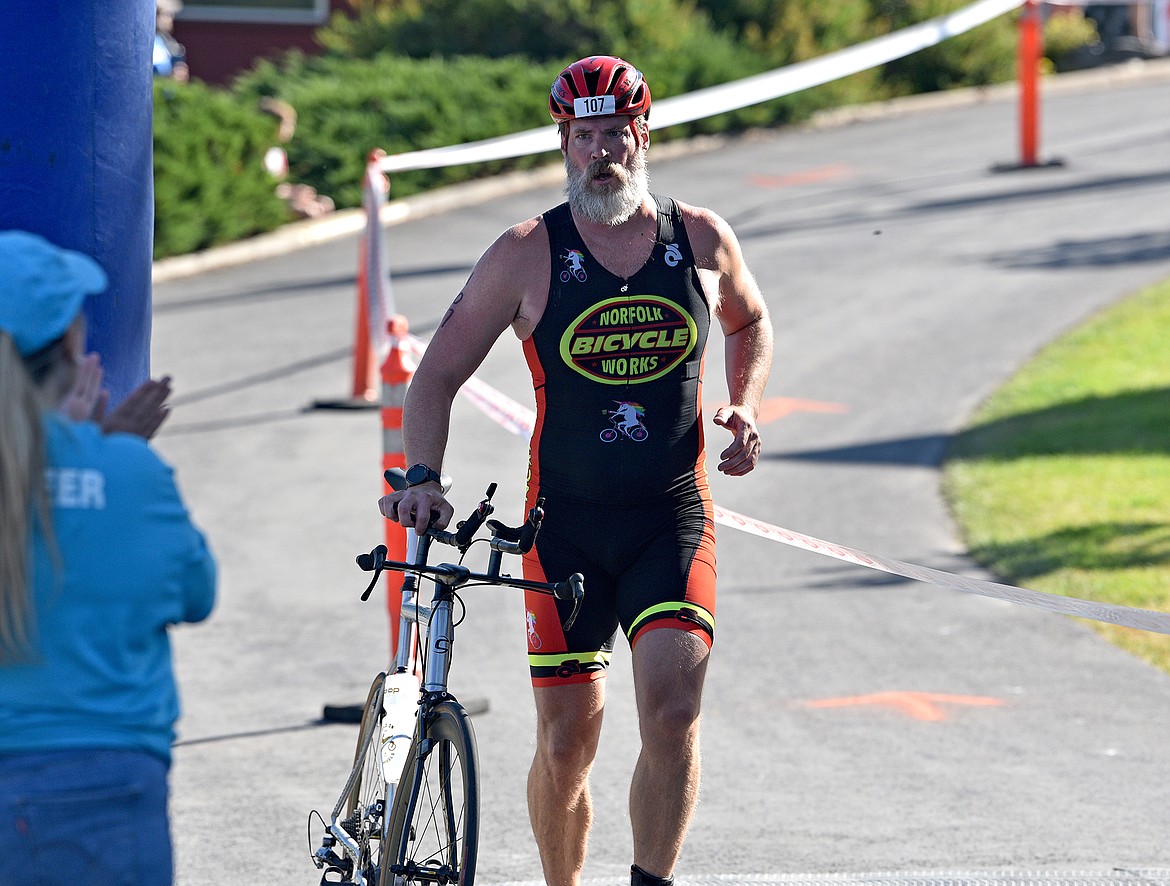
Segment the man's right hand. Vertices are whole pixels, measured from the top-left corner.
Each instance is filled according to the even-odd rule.
[[[453,515],[453,508],[446,500],[438,483],[428,482],[383,496],[379,501],[379,509],[383,516],[408,528],[414,528],[420,535],[429,528],[444,529],[449,523]]]

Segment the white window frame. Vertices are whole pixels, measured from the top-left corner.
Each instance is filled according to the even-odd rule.
[[[303,4],[290,8],[268,7],[257,7],[248,5],[246,0],[237,0],[231,5],[216,5],[200,6],[200,0],[185,0],[183,8],[176,18],[181,21],[203,21],[317,25],[323,24],[328,19],[330,11],[330,0],[311,0],[311,9],[300,8]]]

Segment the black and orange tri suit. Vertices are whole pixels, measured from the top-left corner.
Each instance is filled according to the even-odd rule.
[[[646,631],[669,627],[693,632],[710,645],[714,634],[715,586],[714,522],[706,472],[701,410],[702,364],[711,318],[681,214],[673,200],[655,196],[658,212],[656,241],[647,262],[628,280],[613,275],[591,256],[565,203],[544,213],[552,264],[547,306],[523,349],[533,377],[537,414],[530,450],[528,504],[543,496],[546,516],[534,548],[524,559],[525,575],[531,579],[558,581],[579,570],[585,577],[586,598],[571,632],[561,629],[569,605],[530,591],[526,597],[529,661],[534,686],[590,681],[604,676],[619,624],[632,647]]]

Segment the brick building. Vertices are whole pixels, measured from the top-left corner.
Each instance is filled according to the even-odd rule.
[[[217,85],[224,85],[237,75],[253,66],[256,60],[277,55],[286,50],[296,48],[312,55],[320,50],[313,36],[335,11],[349,12],[352,8],[348,0],[183,0],[181,9],[174,20],[173,35],[186,48],[186,60],[192,77]]]

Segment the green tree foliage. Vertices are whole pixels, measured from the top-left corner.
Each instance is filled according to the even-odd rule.
[[[959,9],[969,4],[970,0],[837,0],[831,4],[804,0],[697,0],[699,7],[710,15],[716,27],[726,30],[755,51],[764,54],[772,67],[784,65],[814,57],[898,30]],[[852,100],[859,91],[870,99],[1003,81],[1013,76],[1016,42],[1014,17],[1002,16],[969,32],[856,77],[845,93],[832,98]]]
[[[155,258],[187,253],[273,229],[289,219],[285,205],[274,194],[275,183],[263,166],[264,153],[275,141],[275,123],[252,105],[240,102],[230,95],[195,82],[180,84],[169,80],[155,82],[154,100]]]
[[[1045,23],[1043,39],[1044,43],[1045,55],[1055,70],[1063,70],[1076,66],[1068,64],[1070,60],[1074,60],[1078,52],[1099,43],[1100,39],[1096,23],[1093,19],[1085,17],[1080,10],[1069,10],[1054,10]]]
[[[259,65],[225,93],[197,85],[164,85],[156,103],[157,245],[160,254],[201,248],[275,226],[284,219],[259,158],[275,138],[275,123],[256,110],[262,95],[289,101],[299,116],[296,134],[287,145],[291,181],[309,184],[344,208],[359,205],[363,169],[371,149],[394,153],[479,140],[547,124],[548,85],[567,61],[595,53],[623,55],[645,72],[656,101],[826,54],[965,6],[970,0],[624,0],[350,0],[352,16],[337,14],[317,35],[326,52],[312,59],[296,53]],[[656,141],[706,132],[724,132],[802,120],[818,109],[911,93],[1011,79],[1015,67],[1014,17],[1004,16],[973,31],[880,68],[735,112],[655,132]],[[393,196],[557,159],[554,144],[549,155],[394,175]]]
[[[319,39],[331,51],[312,59],[293,53],[277,63],[264,62],[236,84],[236,93],[253,101],[261,95],[277,95],[298,109],[298,134],[288,146],[291,177],[331,196],[339,206],[359,205],[362,167],[374,147],[393,153],[478,140],[548,124],[547,99],[549,86],[567,60],[602,51],[634,58],[649,80],[656,99],[747,76],[767,68],[763,60],[738,46],[731,38],[714,33],[705,14],[672,0],[439,0],[381,0],[359,4],[356,19],[335,18]],[[545,157],[398,174],[392,179],[395,196],[500,171],[530,167]],[[671,136],[764,125],[789,116],[780,108],[750,109],[677,129]]]
[[[962,86],[981,86],[1012,79],[1014,75],[1018,40],[1015,16],[1001,16],[988,23],[938,44],[887,64],[882,68],[882,80],[891,94],[901,95],[942,90]],[[893,31],[957,10],[968,4],[969,0],[872,0],[879,19],[885,23],[885,30]]]
[[[757,73],[767,68],[767,61],[731,36],[715,31],[706,12],[689,0],[425,0],[350,0],[353,17],[336,12],[329,25],[318,32],[318,41],[334,53],[349,58],[372,59],[386,53],[415,59],[477,57],[501,59],[519,56],[537,63],[548,63],[555,74],[567,61],[597,53],[617,55],[633,60],[647,76],[657,99]],[[687,130],[759,125],[785,117],[758,111]]]
[[[372,58],[385,52],[412,57],[475,55],[497,58],[510,55],[525,55],[535,60],[554,60],[572,52],[579,41],[600,41],[602,32],[590,23],[590,0],[407,0],[350,0],[351,14],[336,12],[328,26],[319,32],[318,41],[333,53],[353,58]]]
[[[386,52],[415,58],[473,56],[499,58],[520,54],[536,61],[565,61],[597,52],[641,58],[641,53],[695,45],[703,39],[717,54],[736,44],[713,31],[707,14],[689,0],[425,0],[350,0],[351,14],[335,13],[329,25],[318,33],[318,41],[330,51],[351,58],[371,58]]]

